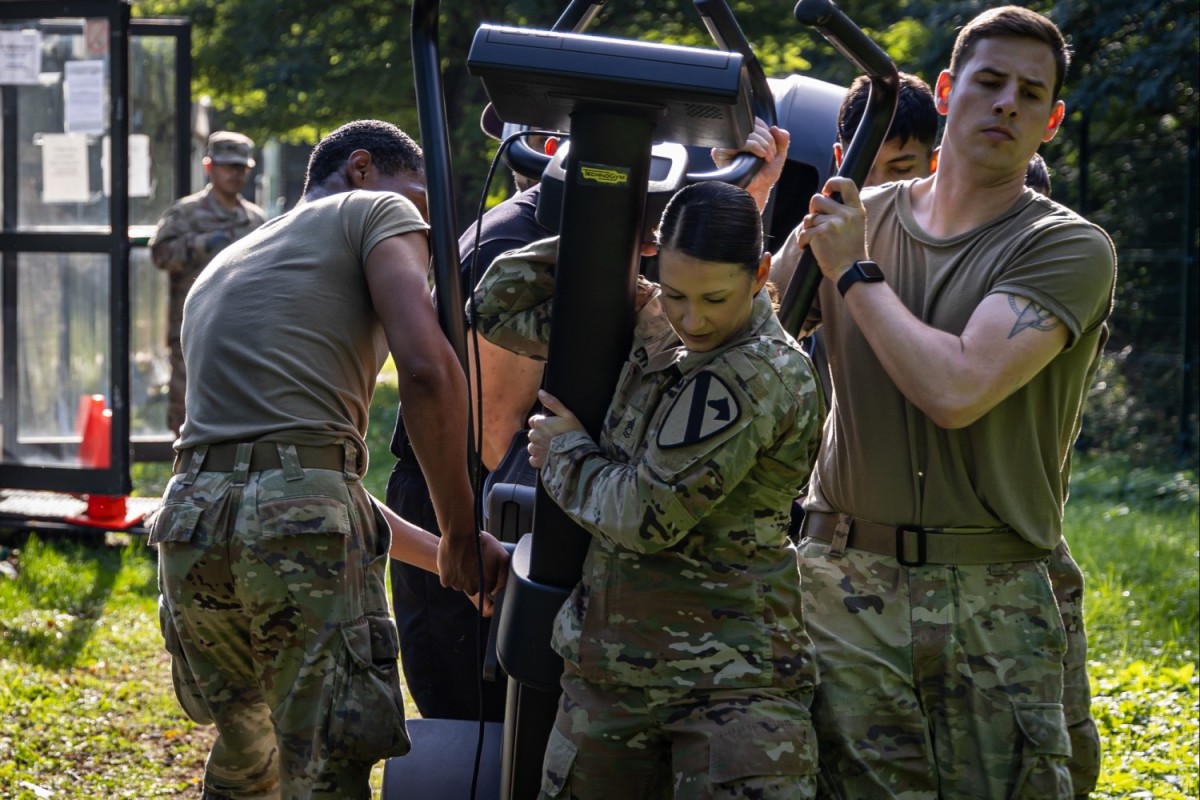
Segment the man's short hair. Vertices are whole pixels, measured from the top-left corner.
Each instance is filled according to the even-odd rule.
[[[310,156],[306,174],[305,193],[313,186],[320,184],[339,169],[354,151],[359,149],[368,151],[375,166],[385,175],[391,176],[403,172],[420,175],[424,173],[423,154],[419,145],[401,129],[390,123],[377,120],[359,120],[345,124],[322,139],[314,148]]]
[[[949,70],[951,76],[957,76],[963,65],[969,61],[978,42],[986,38],[1007,37],[1034,39],[1045,43],[1051,50],[1055,60],[1056,74],[1051,100],[1058,99],[1070,62],[1070,50],[1061,32],[1055,24],[1045,16],[1019,6],[1009,5],[988,10],[979,14],[960,30],[953,48]]]
[[[927,83],[917,76],[901,72],[897,107],[885,140],[898,139],[898,144],[902,146],[912,139],[933,148],[936,138],[939,120],[933,93]],[[839,109],[837,125],[839,143],[844,147],[848,146],[863,118],[871,83],[867,76],[859,76],[853,81]]]

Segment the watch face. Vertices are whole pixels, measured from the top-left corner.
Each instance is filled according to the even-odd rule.
[[[859,282],[883,282],[885,278],[880,268],[875,262],[863,260],[854,263],[842,276],[837,284],[837,288],[843,296],[852,285]]]
[[[874,261],[865,261],[856,262],[856,266],[861,270],[866,280],[875,281],[884,281],[884,276],[881,269]]]

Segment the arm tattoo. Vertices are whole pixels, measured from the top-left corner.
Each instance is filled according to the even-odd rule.
[[[1022,331],[1030,328],[1040,331],[1051,331],[1061,324],[1055,315],[1050,311],[1031,300],[1013,295],[1008,295],[1008,302],[1017,318],[1008,336],[1010,339]]]

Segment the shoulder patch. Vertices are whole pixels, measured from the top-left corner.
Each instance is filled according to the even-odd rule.
[[[710,371],[701,371],[685,385],[668,410],[657,434],[657,444],[660,449],[668,449],[691,445],[709,438],[730,427],[740,418],[741,409],[735,394],[719,376]]]

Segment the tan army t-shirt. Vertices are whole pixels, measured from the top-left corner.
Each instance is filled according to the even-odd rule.
[[[414,205],[396,193],[351,191],[300,204],[223,251],[198,279],[185,304],[182,340],[188,375],[187,416],[177,448],[224,442],[268,441],[321,447],[349,437],[362,446],[376,377],[388,353],[386,338],[372,302],[363,268],[370,251],[385,238],[428,228]]]
[[[815,312],[824,327],[835,393],[805,508],[843,512],[884,524],[914,524],[929,527],[1011,527],[1032,543],[1051,549],[1060,539],[1072,444],[1078,435],[1081,409],[1104,341],[1115,281],[1115,251],[1106,233],[1064,207],[1027,189],[1013,208],[976,230],[946,239],[932,238],[915,223],[910,204],[910,182],[887,185],[864,195],[868,221],[868,250],[905,306],[920,319],[941,330],[960,335],[982,298],[997,291],[1031,299],[1053,313],[1070,330],[1068,345],[1046,368],[974,424],[954,431],[940,428],[904,397],[889,378],[831,283],[822,282]]]

